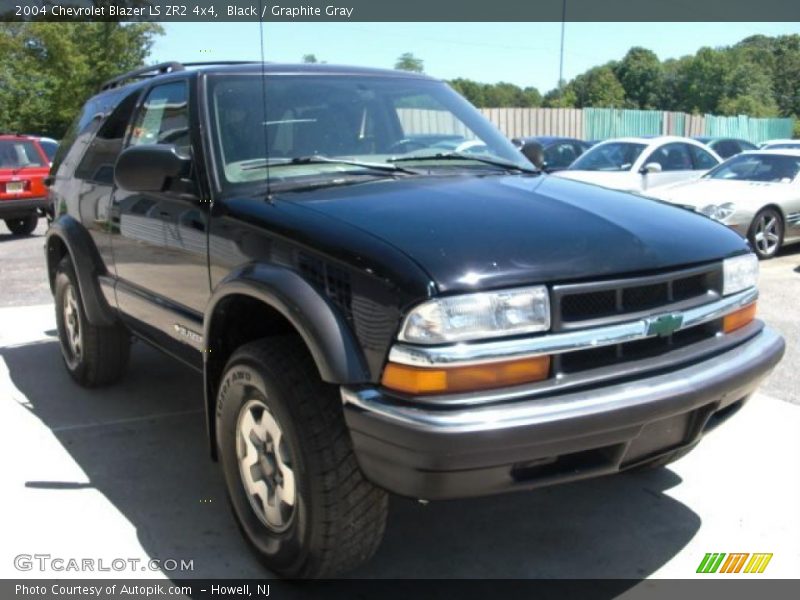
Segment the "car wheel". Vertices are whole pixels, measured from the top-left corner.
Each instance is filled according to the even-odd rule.
[[[227,363],[217,395],[216,428],[218,451],[224,472],[229,500],[240,529],[262,563],[273,572],[290,577],[326,577],[352,569],[371,557],[382,540],[388,508],[388,494],[364,479],[354,455],[336,387],[323,382],[309,353],[298,337],[280,337],[247,344],[236,351]]]
[[[12,234],[20,236],[26,236],[31,234],[36,228],[38,224],[38,214],[34,213],[24,217],[9,219],[5,219],[5,223]]]
[[[765,208],[756,215],[751,224],[748,234],[748,238],[755,252],[760,259],[765,260],[774,257],[780,249],[783,241],[784,226],[782,216],[775,208]]]
[[[85,314],[74,268],[69,257],[65,257],[58,265],[55,278],[55,297],[57,329],[64,362],[68,371],[75,381],[86,387],[95,387],[110,384],[121,378],[127,368],[130,346],[130,337],[127,331],[122,325],[108,326],[96,326],[90,323]]]

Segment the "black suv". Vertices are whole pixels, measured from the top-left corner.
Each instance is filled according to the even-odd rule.
[[[541,174],[471,105],[440,81],[409,73],[320,65],[241,64],[192,66],[170,63],[126,74],[107,83],[77,117],[55,158],[50,196],[57,213],[46,238],[46,255],[64,361],[74,380],[89,387],[113,383],[124,375],[132,335],[193,366],[203,376],[210,452],[222,465],[233,510],[245,536],[271,570],[287,576],[327,576],[355,567],[374,553],[384,530],[389,492],[426,501],[520,490],[668,462],[692,448],[703,434],[736,411],[783,355],[783,339],[755,318],[757,261],[739,235],[699,214],[627,194]]]

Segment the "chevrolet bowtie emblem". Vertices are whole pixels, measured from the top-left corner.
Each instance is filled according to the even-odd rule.
[[[655,335],[660,336],[668,336],[680,328],[683,322],[683,315],[679,313],[673,313],[647,319],[647,334],[651,336]]]

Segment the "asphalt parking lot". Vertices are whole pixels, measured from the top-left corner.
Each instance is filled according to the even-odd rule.
[[[228,511],[220,471],[206,456],[200,380],[189,370],[138,342],[134,347],[129,373],[122,384],[103,390],[87,391],[72,383],[61,364],[50,293],[46,281],[42,247],[45,222],[41,221],[35,237],[14,240],[0,223],[0,449],[4,457],[0,549],[0,577],[83,577],[87,573],[19,571],[14,568],[15,555],[43,553],[56,557],[193,560],[192,572],[130,570],[121,574],[132,577],[270,577],[251,556]],[[387,537],[374,560],[353,575],[359,577],[609,577],[613,578],[692,577],[705,552],[770,552],[775,555],[762,577],[795,577],[800,560],[800,338],[800,247],[762,264],[759,314],[787,338],[787,356],[757,394],[730,423],[709,435],[697,451],[665,469],[623,475],[508,496],[422,505],[409,500],[392,499]],[[118,572],[87,574],[118,578]]]

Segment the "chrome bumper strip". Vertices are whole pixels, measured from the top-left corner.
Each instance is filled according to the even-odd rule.
[[[681,324],[675,331],[693,327],[722,317],[755,301],[759,295],[757,289],[752,288],[713,302],[687,310],[653,315],[653,317],[612,325],[540,336],[480,343],[462,343],[443,346],[422,346],[399,343],[392,347],[389,354],[389,362],[421,367],[461,366],[534,357],[595,348],[655,337],[656,333],[649,333],[653,321],[659,317],[669,315],[682,318]]]

